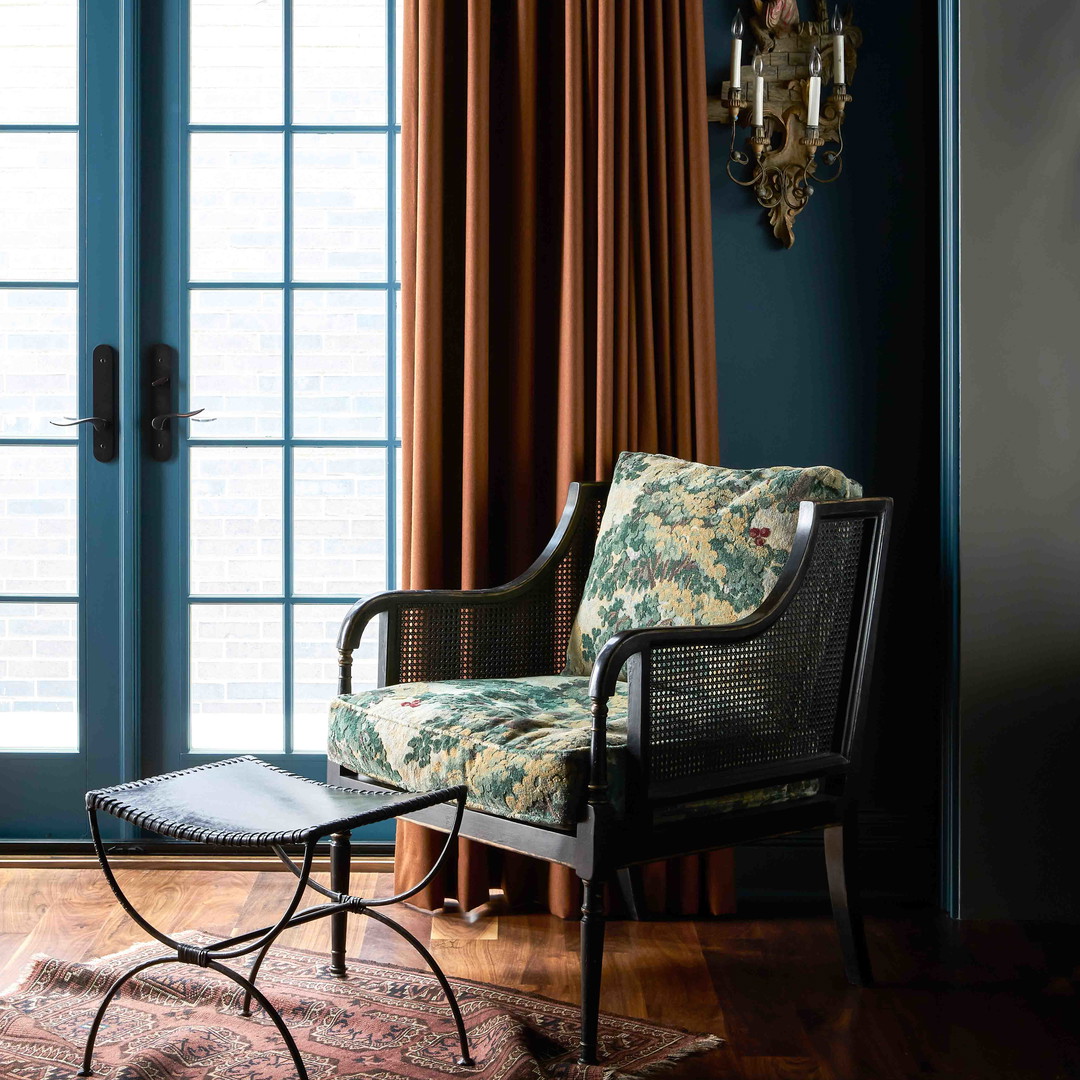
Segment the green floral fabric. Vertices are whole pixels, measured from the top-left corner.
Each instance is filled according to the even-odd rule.
[[[413,791],[424,791],[463,783],[469,785],[469,807],[496,815],[545,826],[570,827],[579,819],[586,796],[591,718],[587,678],[561,675],[514,679],[462,680],[397,685],[337,698],[331,706],[328,753],[332,759],[364,776]],[[608,739],[610,795],[617,808],[624,805],[627,690],[622,684],[609,702]],[[813,793],[805,784],[783,786],[694,803],[669,812],[665,819],[738,809]]]
[[[718,625],[736,621],[754,612],[771,591],[791,549],[796,529],[800,501],[859,497],[862,488],[835,469],[819,466],[805,468],[785,467],[739,470],[707,466],[662,455],[624,452],[617,462],[588,578],[569,641],[566,674],[588,676],[600,650],[612,635],[624,629],[688,625]]]

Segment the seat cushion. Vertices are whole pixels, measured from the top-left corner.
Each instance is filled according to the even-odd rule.
[[[591,717],[587,678],[562,675],[512,679],[464,680],[404,684],[338,697],[331,706],[328,753],[330,758],[362,776],[419,793],[464,783],[469,786],[469,808],[537,825],[570,828],[581,818],[587,787]],[[624,805],[627,692],[622,684],[609,702],[608,749],[610,795],[618,810]],[[688,814],[738,809],[813,793],[804,787],[791,785],[697,802]]]
[[[785,467],[739,470],[708,466],[662,455],[623,452],[617,462],[590,569],[568,645],[566,674],[578,676],[590,675],[600,649],[614,633],[628,629],[664,626],[717,625],[734,622],[754,612],[772,590],[790,552],[797,526],[799,503],[861,496],[861,487],[834,468],[819,466],[805,468]]]

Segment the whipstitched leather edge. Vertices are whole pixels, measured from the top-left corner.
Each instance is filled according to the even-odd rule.
[[[183,840],[237,847],[269,847],[273,845],[305,843],[354,826],[384,820],[459,798],[468,790],[464,784],[427,793],[411,793],[328,785],[269,764],[251,755],[244,755],[87,792],[85,798],[87,809],[100,810],[143,829]],[[131,811],[117,795],[190,774],[249,762],[287,777],[326,789],[395,800],[391,806],[289,832],[259,833],[216,832],[210,829],[178,824],[146,811]]]

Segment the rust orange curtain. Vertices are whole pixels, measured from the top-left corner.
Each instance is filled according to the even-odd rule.
[[[714,464],[718,446],[704,42],[700,0],[404,0],[402,127],[402,303],[404,578],[409,587],[485,586],[508,580],[529,564],[549,537],[570,481],[608,477],[621,449],[661,451]],[[465,910],[484,902],[492,885],[502,886],[510,900],[539,899],[564,917],[579,908],[578,882],[567,873],[461,841],[453,880],[436,881],[418,901],[433,909],[452,895]],[[649,904],[683,912],[730,909],[730,857],[722,855],[651,868],[645,876]],[[401,825],[395,866],[404,882],[428,867],[439,838],[419,826]]]

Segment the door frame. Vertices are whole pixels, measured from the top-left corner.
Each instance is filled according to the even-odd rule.
[[[941,795],[940,904],[953,919],[960,915],[960,838],[959,713],[960,571],[960,277],[959,36],[959,0],[938,0],[939,143],[940,301],[940,409],[940,486],[940,569],[942,589],[942,646],[944,652],[941,717],[942,729]]]

